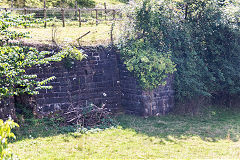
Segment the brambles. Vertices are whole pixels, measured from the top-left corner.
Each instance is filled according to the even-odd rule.
[[[111,120],[110,116],[111,112],[106,108],[105,108],[103,104],[101,107],[99,107],[91,103],[84,106],[75,106],[71,105],[66,113],[64,113],[66,117],[67,122],[71,124],[75,124],[79,125],[83,127],[95,127],[105,125],[103,126],[107,125],[107,126],[111,124]]]

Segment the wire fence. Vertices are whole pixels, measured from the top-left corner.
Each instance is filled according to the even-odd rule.
[[[116,21],[121,20],[122,16],[122,15],[119,9],[111,9],[85,8],[84,9],[78,8],[0,8],[0,10],[11,11],[15,14],[22,15],[33,14],[34,16],[33,17],[35,18],[42,19],[46,20],[44,27],[52,26],[53,25],[65,27],[68,26],[80,26],[80,27],[84,24],[89,24],[93,25],[93,24],[97,25],[101,23],[112,21]]]

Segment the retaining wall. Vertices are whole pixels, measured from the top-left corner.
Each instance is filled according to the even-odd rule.
[[[118,112],[119,110],[123,110],[128,113],[147,116],[152,115],[162,115],[167,113],[173,106],[173,91],[171,85],[171,77],[168,78],[166,86],[162,86],[152,91],[143,91],[139,86],[136,80],[129,71],[128,72],[118,56],[117,51],[111,48],[106,48],[101,46],[99,47],[83,47],[84,53],[88,55],[88,58],[82,61],[65,61],[53,63],[51,65],[32,68],[27,70],[29,74],[33,73],[38,75],[38,78],[43,79],[54,75],[57,78],[49,84],[54,88],[50,90],[41,90],[39,95],[34,97],[36,101],[35,112],[39,115],[47,115],[56,111],[64,111],[68,109],[70,105],[86,105],[86,103],[93,103],[99,106],[103,105],[114,112]]]

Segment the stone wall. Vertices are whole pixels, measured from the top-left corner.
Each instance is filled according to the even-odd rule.
[[[171,85],[172,83],[172,76],[171,76],[167,79],[167,83],[165,86],[161,86],[158,88],[152,91],[146,91],[142,90],[135,78],[134,79],[133,74],[128,71],[123,63],[122,64],[120,60],[118,60],[119,64],[120,78],[121,85],[120,85],[122,97],[121,100],[121,105],[127,113],[140,115],[144,116],[153,115],[164,115],[169,112],[174,105],[174,92]],[[120,59],[119,56],[118,59]]]
[[[109,48],[99,47],[95,48],[84,48],[84,53],[88,55],[87,59],[82,61],[72,61],[68,62],[64,61],[56,63],[54,63],[49,66],[43,66],[39,68],[33,68],[27,72],[32,73],[37,73],[39,78],[46,78],[54,75],[57,78],[49,84],[53,86],[53,89],[49,90],[42,90],[39,95],[36,96],[37,112],[40,114],[44,115],[57,110],[67,110],[70,105],[79,105],[83,106],[89,103],[93,103],[99,106],[103,105],[108,108],[115,111],[120,108],[120,101],[119,76],[118,72],[116,54]]]
[[[37,74],[40,79],[44,79],[54,75],[56,79],[48,84],[53,86],[53,89],[49,90],[41,90],[39,95],[34,97],[35,100],[34,113],[41,116],[45,116],[56,111],[64,111],[68,110],[70,106],[74,106],[79,105],[84,106],[88,103],[93,103],[99,106],[103,105],[114,112],[121,110],[123,110],[128,113],[147,116],[152,115],[165,115],[173,106],[173,91],[171,87],[171,78],[169,77],[167,85],[158,88],[153,91],[143,91],[139,86],[136,80],[131,73],[127,71],[120,59],[116,51],[111,48],[99,47],[83,47],[84,53],[88,55],[88,58],[82,61],[65,61],[53,63],[47,66],[40,66],[26,70],[30,74]]]
[[[0,119],[6,120],[10,118],[12,119],[16,119],[15,110],[14,103],[14,99],[13,97],[9,97],[9,98],[2,99],[0,102]]]

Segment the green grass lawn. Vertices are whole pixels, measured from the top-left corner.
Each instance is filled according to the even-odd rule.
[[[37,120],[25,123],[17,133],[18,140],[10,144],[10,147],[18,154],[21,159],[95,159],[117,158],[115,159],[136,159],[140,158],[145,159],[165,158],[182,159],[207,158],[230,159],[231,158],[240,159],[240,111],[231,111],[222,109],[210,108],[204,115],[195,117],[175,115],[170,115],[158,117],[146,118],[127,115],[120,115],[115,118],[118,123],[118,127],[112,128],[97,132],[90,132],[82,134],[78,132],[72,132],[73,127],[60,127],[54,123],[44,122]]]

